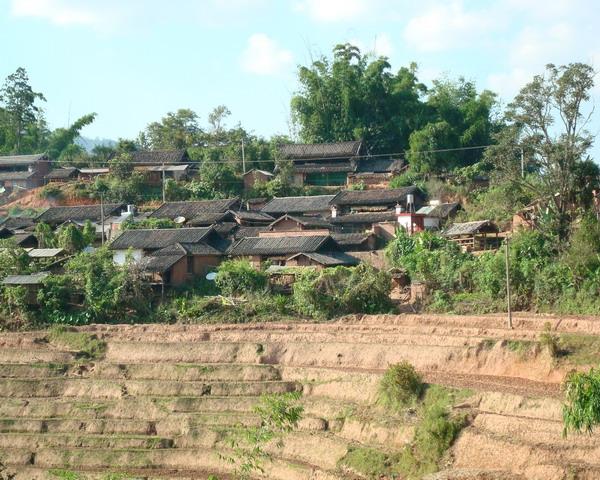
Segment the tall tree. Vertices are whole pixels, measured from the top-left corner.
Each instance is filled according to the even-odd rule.
[[[586,129],[591,113],[584,113],[594,82],[595,72],[591,66],[581,63],[573,63],[564,66],[547,65],[545,74],[536,76],[524,87],[508,107],[505,115],[510,126],[497,137],[498,145],[487,152],[488,159],[497,165],[499,172],[508,180],[525,188],[546,204],[553,214],[554,223],[551,228],[563,239],[568,235],[570,224],[579,206],[577,199],[593,180],[598,171],[589,161],[588,151],[594,138]],[[519,155],[522,151],[526,157],[527,170],[533,174],[521,176]]]
[[[96,113],[91,113],[78,118],[73,124],[67,128],[56,128],[51,134],[48,140],[47,152],[50,158],[54,160],[58,160],[66,149],[73,144],[76,139],[80,134],[80,131],[86,126],[92,123],[96,117]],[[70,149],[69,154],[65,159],[66,161],[73,156],[73,154],[76,150]],[[78,153],[83,152],[80,149]]]
[[[298,126],[301,139],[307,142],[325,142],[363,139],[372,153],[402,152],[407,148],[409,135],[413,130],[422,126],[424,109],[420,98],[427,88],[417,80],[415,63],[392,74],[391,66],[385,57],[372,59],[367,55],[363,55],[357,47],[349,44],[335,46],[332,60],[323,57],[315,61],[309,66],[300,67],[298,74],[300,89],[291,101],[293,122]]]
[[[27,135],[30,130],[34,129],[39,122],[39,118],[42,114],[41,108],[36,105],[36,100],[45,101],[46,100],[42,93],[35,92],[29,84],[29,78],[25,69],[20,67],[15,72],[7,77],[4,84],[0,90],[0,101],[4,105],[2,113],[0,116],[1,126],[4,131],[4,139],[5,145],[4,149],[17,153],[21,153],[23,147],[22,143],[23,137]]]
[[[148,125],[144,133],[144,140],[150,149],[181,149],[190,147],[198,144],[198,137],[201,132],[198,122],[198,117],[196,113],[189,109],[179,109],[176,113],[170,112],[158,122],[153,122]]]

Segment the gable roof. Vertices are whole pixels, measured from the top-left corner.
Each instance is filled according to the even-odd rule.
[[[485,220],[481,221],[476,221],[460,223],[455,223],[449,226],[443,233],[444,236],[449,236],[470,235],[478,233],[496,233],[500,231],[497,225],[489,220]]]
[[[331,226],[330,222],[325,219],[321,217],[316,217],[297,215],[293,215],[287,214],[274,221],[268,226],[271,231],[272,227],[283,221],[288,220],[288,219],[298,223],[303,226],[307,227],[324,228],[330,228]]]
[[[434,217],[444,219],[453,213],[460,209],[460,205],[457,201],[452,203],[444,203],[437,205],[422,206],[416,213],[420,214],[424,214],[430,217]]]
[[[332,237],[336,242],[343,249],[362,246],[369,240],[372,234],[356,233],[333,233]]]
[[[283,144],[279,146],[280,153],[286,158],[294,160],[306,160],[310,159],[315,160],[337,158],[347,158],[359,155],[362,145],[362,141],[348,141],[344,142],[327,143],[311,144]]]
[[[140,165],[147,164],[145,165],[162,164],[162,163],[169,164],[184,163],[190,160],[185,149],[179,150],[168,150],[138,151],[132,152],[132,159],[135,164]]]
[[[226,212],[205,212],[191,219],[190,221],[186,222],[186,225],[191,226],[209,226],[216,223],[220,223],[226,220],[231,220],[232,214],[228,211]]]
[[[78,168],[72,167],[64,167],[62,168],[56,169],[49,172],[45,177],[47,179],[66,179],[79,172]]]
[[[172,267],[186,255],[180,252],[180,254],[166,255],[157,255],[159,256],[152,255],[144,257],[140,260],[139,264],[142,270],[146,272],[155,273],[164,273]]]
[[[128,248],[148,250],[156,250],[173,245],[177,243],[198,243],[204,239],[213,231],[211,227],[203,228],[180,228],[158,229],[142,229],[128,230],[124,231],[113,240],[110,245],[110,249],[128,249]]]
[[[215,213],[223,213],[236,207],[239,203],[239,197],[228,199],[223,199],[196,201],[166,202],[150,214],[149,217],[158,218],[167,218],[174,219],[181,216],[189,220],[193,219],[208,212]]]
[[[339,192],[331,201],[331,205],[348,206],[365,206],[388,205],[393,205],[399,202],[405,202],[408,194],[419,195],[419,189],[415,186],[411,186],[395,189],[373,190],[344,190]]]
[[[26,233],[15,233],[10,239],[14,241],[16,245],[20,246],[21,245],[25,244],[30,241],[33,241],[37,246],[37,238],[34,234],[29,232],[24,232]]]
[[[329,204],[336,195],[318,195],[314,196],[279,197],[273,198],[260,210],[265,213],[272,214],[299,213],[300,214],[310,212],[324,212],[329,211],[330,207]]]
[[[352,265],[356,265],[359,261],[356,258],[342,252],[327,252],[323,253],[315,252],[302,252],[289,257],[286,261],[294,259],[300,256],[304,256],[324,266]]]
[[[39,153],[41,154],[23,155],[16,155],[0,156],[0,167],[5,166],[21,166],[25,167],[35,163],[41,160],[48,159],[45,153]]]
[[[355,171],[358,173],[388,173],[399,172],[404,165],[403,159],[395,158],[361,158],[358,163]]]
[[[273,221],[274,217],[266,213],[259,211],[255,211],[242,210],[238,211],[231,211],[231,214],[239,221],[254,222],[263,224],[267,224]]]
[[[9,217],[4,220],[0,221],[0,225],[11,230],[21,230],[30,227],[34,226],[35,224],[34,220],[30,217]]]
[[[215,255],[219,256],[223,253],[213,246],[203,241],[198,243],[176,243],[165,247],[153,253],[152,256],[171,255]]]
[[[233,256],[262,255],[285,255],[306,252],[314,252],[329,247],[334,250],[338,247],[330,236],[289,236],[287,237],[248,237],[240,239],[231,246],[228,253]]]
[[[392,221],[397,221],[397,216],[394,211],[385,211],[383,212],[362,212],[343,215],[330,218],[330,223],[335,224],[365,224]]]
[[[36,174],[32,171],[17,171],[15,172],[0,172],[0,181],[13,181],[26,180],[30,178]]]
[[[94,205],[64,206],[50,207],[35,218],[36,223],[63,223],[69,221],[83,221],[87,220],[94,221],[101,221],[102,214],[101,210],[102,208],[100,204],[92,204]],[[119,210],[124,209],[125,205],[121,203],[116,203],[112,204],[104,204],[103,207],[105,220],[112,215],[117,215]]]

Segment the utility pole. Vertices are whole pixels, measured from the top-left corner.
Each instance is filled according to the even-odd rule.
[[[165,167],[163,162],[162,167],[162,200],[164,204],[166,201],[165,181]]]
[[[509,238],[508,235],[505,239],[505,255],[506,277],[506,286],[507,302],[508,322],[508,326],[511,330],[513,327],[512,317],[511,300],[510,277],[509,271],[510,272],[509,247]]]
[[[243,171],[244,175],[246,173],[245,154],[244,138],[242,136],[241,145],[242,161],[243,167]]]
[[[104,206],[103,199],[104,193],[100,191],[100,198],[101,228],[101,245],[104,245],[105,237],[105,227],[104,210]]]

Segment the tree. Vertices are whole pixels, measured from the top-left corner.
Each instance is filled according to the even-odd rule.
[[[36,126],[42,113],[41,108],[36,105],[36,100],[47,101],[42,93],[35,92],[29,84],[29,78],[25,69],[20,67],[15,72],[7,77],[3,86],[0,90],[0,100],[4,105],[3,114],[0,118],[3,122],[2,128],[5,130],[5,144],[11,145],[8,150],[18,154],[22,152],[22,143],[23,137],[27,134],[29,129]]]
[[[86,245],[86,240],[78,227],[72,224],[67,224],[59,230],[57,238],[57,245],[70,253],[75,253],[81,251]]]
[[[221,136],[223,132],[223,123],[226,118],[231,115],[231,111],[224,105],[216,106],[208,116],[208,121],[212,129],[212,133],[217,137]]]
[[[91,113],[78,118],[69,128],[56,128],[51,134],[48,140],[47,152],[50,158],[54,160],[60,159],[61,156],[66,149],[73,144],[75,140],[80,134],[81,129],[90,124],[96,119],[96,113]],[[77,153],[81,154],[84,149],[78,148]],[[68,156],[60,160],[63,161],[68,160]]]
[[[134,170],[133,158],[131,153],[123,152],[113,157],[108,163],[110,170],[112,175],[118,179],[122,180],[126,180],[130,177]]]
[[[408,146],[409,135],[414,130],[421,127],[423,123],[424,106],[420,98],[427,88],[417,80],[415,63],[392,74],[391,66],[385,57],[372,59],[367,55],[363,55],[357,47],[349,44],[335,46],[332,60],[322,57],[308,66],[300,67],[298,75],[301,90],[291,99],[292,120],[298,126],[302,140],[308,142],[327,142],[363,139],[372,153],[403,152]]]
[[[84,224],[82,232],[83,239],[85,246],[92,245],[96,239],[96,228],[91,221],[87,219]]]
[[[592,369],[588,372],[572,372],[567,376],[564,387],[565,393],[565,402],[563,406],[563,420],[564,426],[563,433],[564,437],[570,431],[591,433],[596,426],[600,423],[600,371]]]
[[[41,222],[36,225],[34,233],[38,242],[39,248],[53,248],[56,243],[55,235],[51,227],[47,223]]]
[[[197,145],[198,141],[198,137],[201,132],[198,122],[198,117],[196,113],[189,109],[179,109],[176,113],[170,112],[158,122],[149,123],[144,133],[145,140],[151,149],[182,149]]]
[[[563,240],[569,233],[570,224],[576,214],[578,198],[583,189],[590,187],[585,178],[589,173],[589,163],[582,165],[590,159],[587,153],[592,143],[593,137],[586,129],[590,116],[584,114],[585,103],[589,101],[595,73],[591,66],[581,63],[573,63],[557,67],[551,64],[547,65],[545,74],[536,76],[526,85],[509,105],[505,114],[509,127],[495,138],[499,145],[489,150],[486,155],[489,161],[497,166],[500,174],[507,180],[532,192],[553,214],[554,222],[551,227]],[[533,174],[521,176],[519,155],[522,151],[527,160],[527,170]]]

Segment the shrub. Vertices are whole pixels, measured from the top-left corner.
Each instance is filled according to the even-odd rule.
[[[550,322],[545,322],[543,331],[540,335],[539,339],[541,346],[547,348],[549,353],[553,358],[557,357],[560,350],[559,343],[559,338],[557,334],[552,333],[552,327]]]
[[[591,433],[600,422],[600,370],[591,369],[589,372],[572,372],[567,376],[564,384],[565,398],[565,402],[563,405],[563,435],[566,436],[569,431],[581,432],[584,431]]]
[[[248,260],[238,259],[223,262],[219,267],[215,281],[216,285],[220,288],[223,294],[231,296],[236,295],[243,295],[266,290],[268,283],[268,278],[265,272],[257,269],[252,266]]]
[[[85,332],[79,332],[62,325],[57,325],[49,329],[48,336],[49,341],[77,351],[79,357],[91,360],[95,359],[99,359],[103,357],[106,350],[106,344],[103,340],[98,339],[96,335],[89,334]]]
[[[63,192],[60,186],[53,184],[48,184],[41,189],[39,193],[39,197],[43,199],[54,199],[58,200],[63,198]]]
[[[390,409],[397,410],[419,399],[424,390],[424,385],[421,377],[416,371],[413,365],[406,361],[388,367],[381,380],[379,387],[379,402]]]

